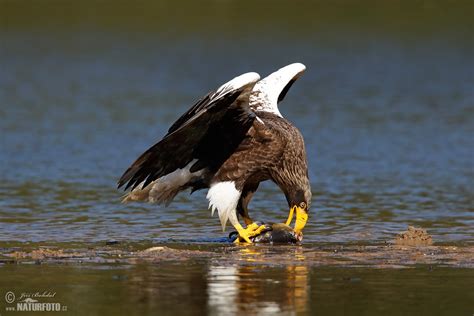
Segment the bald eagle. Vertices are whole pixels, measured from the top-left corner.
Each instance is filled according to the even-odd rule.
[[[261,233],[266,227],[255,222],[249,216],[248,205],[260,182],[270,180],[277,184],[285,195],[290,209],[286,224],[290,225],[295,212],[296,216],[294,228],[295,232],[302,235],[302,231],[307,221],[311,197],[306,154],[303,138],[298,129],[282,116],[278,108],[278,103],[282,101],[293,83],[299,78],[306,68],[302,63],[293,63],[280,69],[261,80],[259,75],[254,72],[245,73],[220,86],[217,90],[209,93],[197,102],[170,127],[167,134],[157,143],[144,152],[124,173],[118,182],[118,188],[125,186],[125,190],[130,189],[123,201],[145,201],[156,203],[169,204],[178,193],[189,188],[192,192],[202,189],[208,189],[207,197],[212,213],[217,210],[223,230],[228,220],[237,231],[241,242],[251,243],[251,238]],[[246,229],[239,223],[238,216],[244,220]]]

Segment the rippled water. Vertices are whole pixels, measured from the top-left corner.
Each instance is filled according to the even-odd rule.
[[[104,2],[9,1],[0,2],[0,248],[2,256],[10,251],[52,244],[67,248],[86,248],[109,240],[180,245],[211,248],[225,239],[217,217],[211,218],[204,192],[179,195],[169,207],[141,204],[120,204],[122,192],[116,190],[116,180],[142,151],[161,138],[171,123],[201,96],[238,74],[255,70],[263,76],[291,62],[303,62],[308,71],[291,89],[279,110],[301,130],[307,145],[313,200],[309,223],[305,231],[304,247],[317,250],[320,244],[379,244],[390,240],[409,225],[426,227],[436,244],[474,244],[474,79],[473,2],[373,2],[275,1],[267,1],[141,2],[135,6],[126,1]],[[1,301],[7,291],[53,290],[73,314],[97,315],[171,313],[228,314],[246,312],[293,314],[315,313],[330,314],[472,314],[472,270],[421,266],[410,269],[345,268],[313,265],[297,256],[289,264],[261,263],[255,265],[242,258],[224,263],[212,257],[190,261],[134,264],[58,265],[0,264]],[[284,221],[288,210],[282,193],[270,182],[261,186],[250,206],[250,215],[259,220]]]
[[[209,34],[200,38],[185,36],[170,38],[161,33],[122,38],[118,35],[75,31],[71,38],[62,33],[46,32],[35,34],[17,30],[1,34],[6,44],[1,51],[2,69],[0,76],[0,126],[1,130],[0,239],[21,241],[74,240],[94,241],[115,238],[129,239],[218,238],[225,235],[220,231],[217,218],[211,218],[203,193],[180,195],[170,207],[139,204],[120,205],[120,192],[115,189],[115,182],[127,166],[144,150],[160,138],[168,126],[199,97],[235,75],[252,70],[264,75],[290,62],[299,61],[307,65],[307,72],[294,86],[281,106],[282,113],[300,128],[306,141],[314,197],[309,225],[304,236],[307,242],[383,241],[412,223],[427,228],[437,242],[474,242],[473,192],[474,158],[474,68],[472,41],[453,41],[446,37],[418,40],[391,38],[369,33],[355,39],[346,40],[347,33],[340,33],[331,40],[319,41],[320,33],[286,36],[277,41],[254,36],[235,39]],[[251,205],[251,215],[260,220],[283,220],[287,212],[286,202],[277,188],[270,184],[262,186]]]

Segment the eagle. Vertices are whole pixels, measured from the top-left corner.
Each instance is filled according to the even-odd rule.
[[[281,114],[278,107],[295,81],[302,75],[306,68],[302,63],[292,63],[274,72],[260,80],[259,73],[249,72],[238,76],[205,95],[171,125],[167,133],[162,139],[139,156],[123,174],[118,182],[118,188],[124,187],[127,192],[122,202],[141,201],[168,205],[179,192],[189,189],[193,192],[197,190],[208,189],[207,197],[213,215],[216,209],[224,231],[228,220],[239,234],[238,242],[252,243],[251,238],[260,234],[265,230],[267,226],[253,220],[249,215],[248,204],[262,181],[271,180],[284,192],[290,211],[285,225],[290,225],[296,213],[294,231],[302,237],[302,231],[307,221],[311,198],[311,193],[304,140],[300,131]],[[239,223],[239,218],[243,219],[245,228]]]

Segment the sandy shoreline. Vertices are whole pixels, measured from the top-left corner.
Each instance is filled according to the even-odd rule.
[[[17,248],[3,248],[1,253],[0,264],[128,264],[155,263],[175,261],[218,260],[222,263],[231,264],[273,265],[343,266],[364,266],[378,268],[402,268],[421,264],[468,268],[474,268],[474,246],[403,246],[394,244],[380,245],[266,245],[236,246],[227,244],[210,246],[201,244],[162,244],[144,248],[132,245],[123,245],[119,243],[115,245],[97,246],[90,246],[86,248],[63,248],[55,246],[34,246],[27,250],[21,250]]]

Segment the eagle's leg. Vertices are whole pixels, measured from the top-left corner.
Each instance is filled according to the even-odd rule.
[[[248,203],[249,202],[245,203],[244,199],[240,198],[237,208],[238,213],[240,217],[244,220],[245,225],[248,226],[254,223],[254,222],[251,218],[248,213],[248,209],[247,207]]]
[[[247,225],[247,227],[250,225],[254,224],[254,222],[248,215],[247,213],[246,215],[242,216],[245,224]]]
[[[237,207],[238,214],[242,217],[244,221],[247,226],[248,229],[253,223],[254,225],[254,222],[248,213],[248,205],[253,195],[257,189],[258,188],[258,184],[255,184],[251,185],[246,185],[239,199]]]

